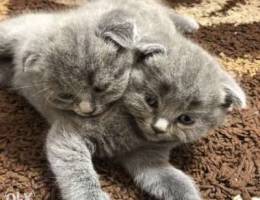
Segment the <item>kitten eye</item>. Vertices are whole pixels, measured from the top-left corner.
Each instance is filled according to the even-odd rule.
[[[92,89],[97,93],[101,93],[107,90],[108,86],[109,85],[106,85],[102,86],[96,86]]]
[[[195,123],[195,121],[188,115],[182,114],[184,115],[180,115],[177,119],[177,123],[178,122],[184,125],[191,125]]]
[[[145,99],[148,105],[153,108],[157,108],[158,106],[158,100],[156,96],[146,96],[146,98]]]
[[[59,95],[57,96],[59,100],[66,102],[70,102],[73,101],[74,97],[72,94],[64,93],[59,93],[61,94],[57,94]]]

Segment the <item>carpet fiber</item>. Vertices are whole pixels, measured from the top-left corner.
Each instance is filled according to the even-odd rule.
[[[169,0],[169,4],[181,13],[194,16],[201,24],[199,32],[191,36],[193,40],[199,43],[213,54],[217,56],[224,67],[228,70],[240,81],[248,96],[248,109],[243,111],[234,111],[227,120],[224,126],[214,131],[207,137],[192,145],[185,145],[172,151],[171,161],[174,165],[191,175],[199,186],[205,200],[228,200],[239,196],[244,200],[249,200],[253,197],[260,197],[260,70],[260,0]],[[5,200],[7,195],[19,193],[32,194],[32,199],[36,200],[59,199],[59,193],[56,187],[54,178],[48,167],[44,153],[44,139],[48,127],[45,122],[23,98],[10,91],[0,90],[0,199]],[[96,168],[99,173],[103,189],[108,192],[113,200],[145,200],[152,199],[138,189],[123,170],[104,161],[96,161]],[[63,9],[80,3],[81,0],[0,0],[0,20],[27,10],[43,10]]]

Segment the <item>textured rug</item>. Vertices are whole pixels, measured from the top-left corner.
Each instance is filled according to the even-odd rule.
[[[169,4],[181,13],[188,14],[195,17],[200,23],[201,27],[197,34],[191,35],[192,39],[217,56],[225,68],[231,72],[240,81],[248,96],[248,110],[242,111],[234,111],[227,121],[224,126],[214,131],[207,137],[192,145],[185,145],[172,151],[171,161],[176,166],[192,176],[199,186],[205,200],[227,200],[231,199],[238,200],[250,200],[260,196],[260,71],[260,0],[169,0]],[[0,199],[12,198],[20,194],[20,200],[23,194],[30,195],[33,200],[59,199],[59,193],[55,185],[54,177],[48,169],[48,165],[45,159],[43,144],[46,131],[48,128],[45,122],[23,98],[10,91],[0,90]],[[108,192],[113,200],[145,200],[152,199],[137,188],[123,170],[104,161],[96,161],[96,168],[99,173],[103,189]],[[0,20],[27,10],[43,10],[63,9],[80,4],[81,0],[0,0]]]

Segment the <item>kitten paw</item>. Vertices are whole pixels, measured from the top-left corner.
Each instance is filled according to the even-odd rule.
[[[165,191],[165,197],[160,200],[202,200],[199,193],[195,187],[187,189],[189,191],[183,191],[184,188],[179,189],[181,190],[176,190],[176,188],[177,187],[171,186],[175,188],[172,189],[172,188],[167,191]]]
[[[181,182],[177,182],[171,183],[173,182],[169,181],[168,184],[164,185],[166,197],[168,196],[170,198],[165,198],[165,200],[202,200],[200,196],[200,194],[195,184],[190,180],[186,179],[185,181]]]
[[[201,200],[200,194],[194,182],[189,176],[185,174],[181,171],[172,167],[170,168],[158,168],[154,170],[150,170],[145,172],[146,176],[141,175],[143,176],[138,177],[138,182],[144,190],[153,196],[161,200]]]
[[[176,186],[174,189],[171,189],[168,191],[171,196],[169,198],[165,198],[165,200],[202,200],[198,191],[195,186],[191,185],[182,186],[182,187],[178,189],[180,190],[176,190]],[[173,185],[172,187],[174,187]]]
[[[184,29],[186,33],[191,33],[196,32],[199,28],[200,27],[197,21],[191,17],[185,16],[185,18],[187,21],[187,25],[185,25]]]

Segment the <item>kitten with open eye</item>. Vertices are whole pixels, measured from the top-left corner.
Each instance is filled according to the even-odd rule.
[[[71,111],[82,116],[93,116],[104,112],[110,105],[121,97],[126,88],[133,61],[133,54],[132,47],[140,37],[144,38],[148,36],[163,36],[166,31],[175,34],[176,28],[183,31],[189,31],[193,26],[188,19],[177,14],[167,8],[154,3],[128,1],[126,5],[125,1],[115,0],[110,2],[102,0],[96,0],[79,9],[58,13],[49,13],[29,14],[14,18],[0,23],[0,58],[9,58],[13,61],[0,66],[0,84],[8,84],[15,88],[33,104],[49,121],[53,121],[59,113],[67,115]],[[151,45],[152,52],[161,47]]]
[[[92,157],[108,158],[121,164],[133,178],[137,185],[149,194],[161,200],[201,200],[199,192],[192,179],[169,163],[169,154],[172,147],[184,143],[191,142],[205,135],[211,129],[223,123],[223,120],[231,107],[246,107],[245,95],[240,87],[218,64],[208,53],[176,32],[171,39],[164,39],[168,37],[141,39],[135,47],[136,52],[135,67],[131,74],[130,81],[123,97],[106,112],[99,116],[86,119],[75,118],[67,119],[61,119],[53,124],[49,132],[46,143],[47,156],[60,188],[64,199],[70,200],[77,199],[103,200],[108,198],[101,189],[97,174],[91,161]],[[157,51],[153,51],[155,46],[157,47]]]
[[[141,188],[150,194],[162,200],[197,200],[201,199],[198,191],[191,178],[168,163],[169,150],[180,143],[193,141],[205,134],[208,130],[221,123],[230,106],[245,106],[245,94],[232,78],[228,76],[206,52],[177,33],[169,17],[148,7],[148,14],[138,6],[143,2],[114,0],[114,5],[120,5],[124,8],[133,12],[140,9],[139,16],[141,20],[137,20],[137,25],[139,32],[135,30],[132,22],[121,18],[117,11],[112,12],[112,16],[116,16],[116,22],[107,15],[100,22],[96,17],[89,21],[84,18],[85,14],[74,14],[63,17],[67,20],[59,22],[60,15],[44,15],[44,22],[46,26],[33,26],[36,32],[23,32],[26,28],[12,29],[13,25],[27,20],[23,19],[11,21],[5,28],[23,40],[16,41],[17,37],[9,44],[0,46],[9,57],[13,52],[6,51],[5,47],[18,47],[15,51],[15,65],[14,86],[20,87],[19,91],[48,119],[51,125],[46,142],[46,148],[47,156],[64,200],[106,200],[110,198],[101,190],[98,178],[92,163],[92,157],[109,158],[122,164]],[[108,110],[101,114],[91,107],[92,98],[103,91],[108,91],[112,87],[126,87],[122,98],[110,105]],[[123,78],[113,86],[101,81],[115,77],[109,72],[116,72],[115,68],[124,66],[130,61],[134,67],[133,72],[127,72],[126,77],[130,76],[130,82],[125,83]],[[101,4],[103,9],[94,9],[98,17],[105,9],[109,13],[111,6],[107,3]],[[152,26],[146,19],[151,19],[157,26]],[[78,115],[88,116],[94,114],[91,118],[83,118]],[[99,102],[106,98],[100,94]],[[8,33],[0,36],[9,38]],[[32,21],[29,15],[27,24]],[[102,70],[98,71],[97,66],[101,66]],[[71,115],[70,111],[80,114]],[[92,3],[97,5],[102,1]],[[123,69],[118,76],[125,72]]]

